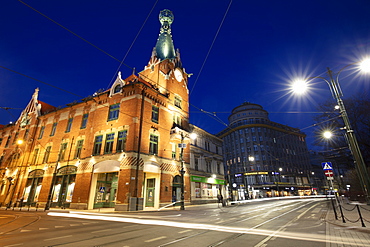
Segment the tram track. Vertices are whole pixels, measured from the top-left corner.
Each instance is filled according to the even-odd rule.
[[[0,224],[0,239],[4,237],[4,235],[24,228],[36,223],[37,222],[41,219],[41,216],[34,213],[28,213],[26,214],[15,214],[13,215],[5,214],[5,217],[10,217],[9,221],[4,220],[6,221],[5,222]]]

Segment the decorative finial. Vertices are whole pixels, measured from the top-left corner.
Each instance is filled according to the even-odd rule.
[[[170,25],[173,23],[174,17],[173,13],[169,10],[167,9],[163,9],[165,10],[160,11],[159,18],[159,20],[162,26],[161,27],[161,34],[162,32],[166,32],[170,33],[171,31]]]

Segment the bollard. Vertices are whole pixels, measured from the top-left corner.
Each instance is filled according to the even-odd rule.
[[[346,223],[343,213],[341,205],[339,205],[340,213],[341,211],[342,222],[345,223]]]
[[[333,210],[335,215],[335,219],[338,220],[338,218],[334,203],[335,202],[331,199]]]
[[[358,211],[359,215],[362,225],[362,227],[366,227],[363,220],[360,210],[358,204],[356,204],[356,207]]]

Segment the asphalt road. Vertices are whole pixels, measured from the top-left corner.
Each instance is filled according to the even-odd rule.
[[[330,246],[328,241],[338,244],[334,238],[328,238],[325,217],[328,211],[328,201],[324,199],[298,199],[294,200],[266,201],[262,203],[250,203],[243,205],[227,207],[219,207],[215,204],[192,207],[186,207],[185,212],[174,209],[157,212],[148,212],[132,213],[128,212],[110,213],[93,213],[85,211],[74,212],[72,211],[36,212],[0,211],[0,245],[8,247],[13,246],[113,246],[174,246],[178,247],[219,246],[272,246],[276,247],[283,246],[303,247],[308,246]],[[346,247],[350,243],[341,243]]]

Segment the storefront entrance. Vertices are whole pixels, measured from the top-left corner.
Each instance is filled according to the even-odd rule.
[[[154,193],[155,195],[155,179],[153,178],[149,179],[147,179],[146,194],[145,206],[148,207],[154,207],[155,198]]]
[[[54,207],[69,208],[69,206],[72,201],[73,194],[75,185],[75,183],[77,168],[76,166],[66,166],[59,169],[56,176],[56,181],[55,181],[51,207]]]
[[[118,185],[118,172],[113,172],[111,173],[102,173],[98,174],[96,186],[95,198],[94,203],[94,208],[106,208],[113,207],[115,206],[117,189]]]
[[[29,172],[29,173],[26,186],[24,190],[23,197],[23,205],[25,205],[36,206],[42,185],[44,170],[40,169],[39,169]]]
[[[172,193],[172,201],[175,202],[175,206],[179,206],[181,203],[181,189],[182,183],[181,176],[177,175],[176,175],[173,180]]]

